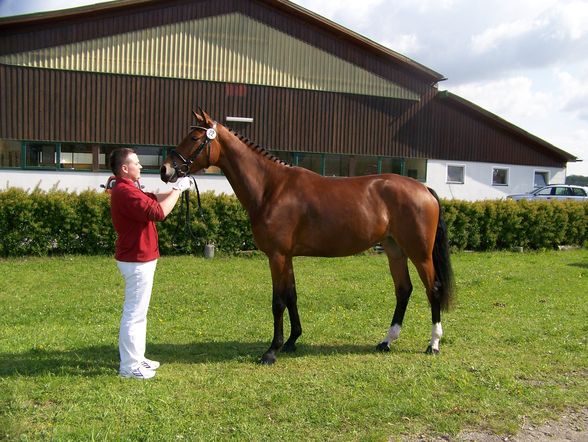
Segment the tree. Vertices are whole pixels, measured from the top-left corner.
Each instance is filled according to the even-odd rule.
[[[586,176],[575,175],[571,175],[567,177],[566,178],[566,184],[574,185],[587,186],[588,186],[588,177]]]

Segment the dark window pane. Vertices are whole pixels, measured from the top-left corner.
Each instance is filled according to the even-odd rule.
[[[508,169],[494,168],[493,171],[492,185],[508,185]]]
[[[367,157],[363,156],[361,157],[355,157],[352,166],[351,171],[351,176],[360,176],[376,174],[378,173],[378,157]]]
[[[426,182],[427,166],[427,160],[418,158],[407,158],[405,161],[405,165],[406,175],[410,177],[418,180],[422,182]],[[462,181],[463,179],[463,171],[462,173]]]
[[[464,166],[460,166],[448,165],[447,168],[447,182],[452,183],[464,183],[464,171],[465,167]]]
[[[325,176],[349,176],[349,171],[350,157],[342,155],[327,155],[325,158]]]
[[[31,143],[26,145],[26,163],[27,167],[55,168],[56,145],[52,144]]]
[[[133,150],[134,149],[144,170],[159,171],[161,167],[162,161],[162,148],[155,146],[133,146]],[[205,153],[206,150],[201,153],[206,154]]]
[[[300,153],[297,156],[297,165],[304,168],[311,170],[317,173],[322,173],[322,154]]]
[[[5,140],[0,140],[0,167],[7,168],[15,168],[20,167],[21,163],[21,142],[17,141]]]
[[[402,174],[402,170],[403,160],[399,158],[382,158],[381,163],[381,173],[389,173]]]
[[[535,172],[534,181],[534,186],[537,187],[542,187],[547,185],[548,183],[548,173],[546,172]]]

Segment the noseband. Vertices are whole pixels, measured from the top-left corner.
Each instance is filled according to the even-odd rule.
[[[212,128],[208,128],[200,126],[191,126],[192,131],[197,129],[205,131],[205,135],[204,139],[195,151],[187,159],[175,149],[173,149],[169,152],[172,158],[172,164],[177,176],[182,177],[189,175],[189,171],[192,164],[204,149],[207,148],[208,161],[210,164],[210,145],[212,140],[216,138],[217,135],[216,130],[216,123],[215,121]],[[181,165],[176,162],[176,156],[181,161]],[[192,140],[195,141],[199,141],[193,135]]]

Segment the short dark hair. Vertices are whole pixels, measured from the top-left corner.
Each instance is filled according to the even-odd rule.
[[[110,167],[114,175],[119,175],[121,167],[126,162],[129,155],[136,152],[130,148],[118,148],[114,150],[110,153],[109,161]]]

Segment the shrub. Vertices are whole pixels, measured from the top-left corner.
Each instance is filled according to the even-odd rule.
[[[19,189],[11,188],[0,192],[0,257],[14,256],[66,254],[113,254],[116,235],[111,222],[109,196],[104,193],[89,191],[76,194],[53,190],[46,192],[37,189],[30,193]],[[533,249],[551,249],[563,244],[582,246],[588,245],[588,204],[580,202],[479,201],[473,202],[441,200],[451,248],[482,251],[507,249],[520,246]],[[209,193],[202,194],[202,213],[199,214],[196,193],[190,192],[190,223],[186,224],[185,204],[178,204],[166,220],[158,225],[161,254],[202,253],[205,243],[214,243],[220,252],[232,253],[255,249],[249,218],[236,197]]]

